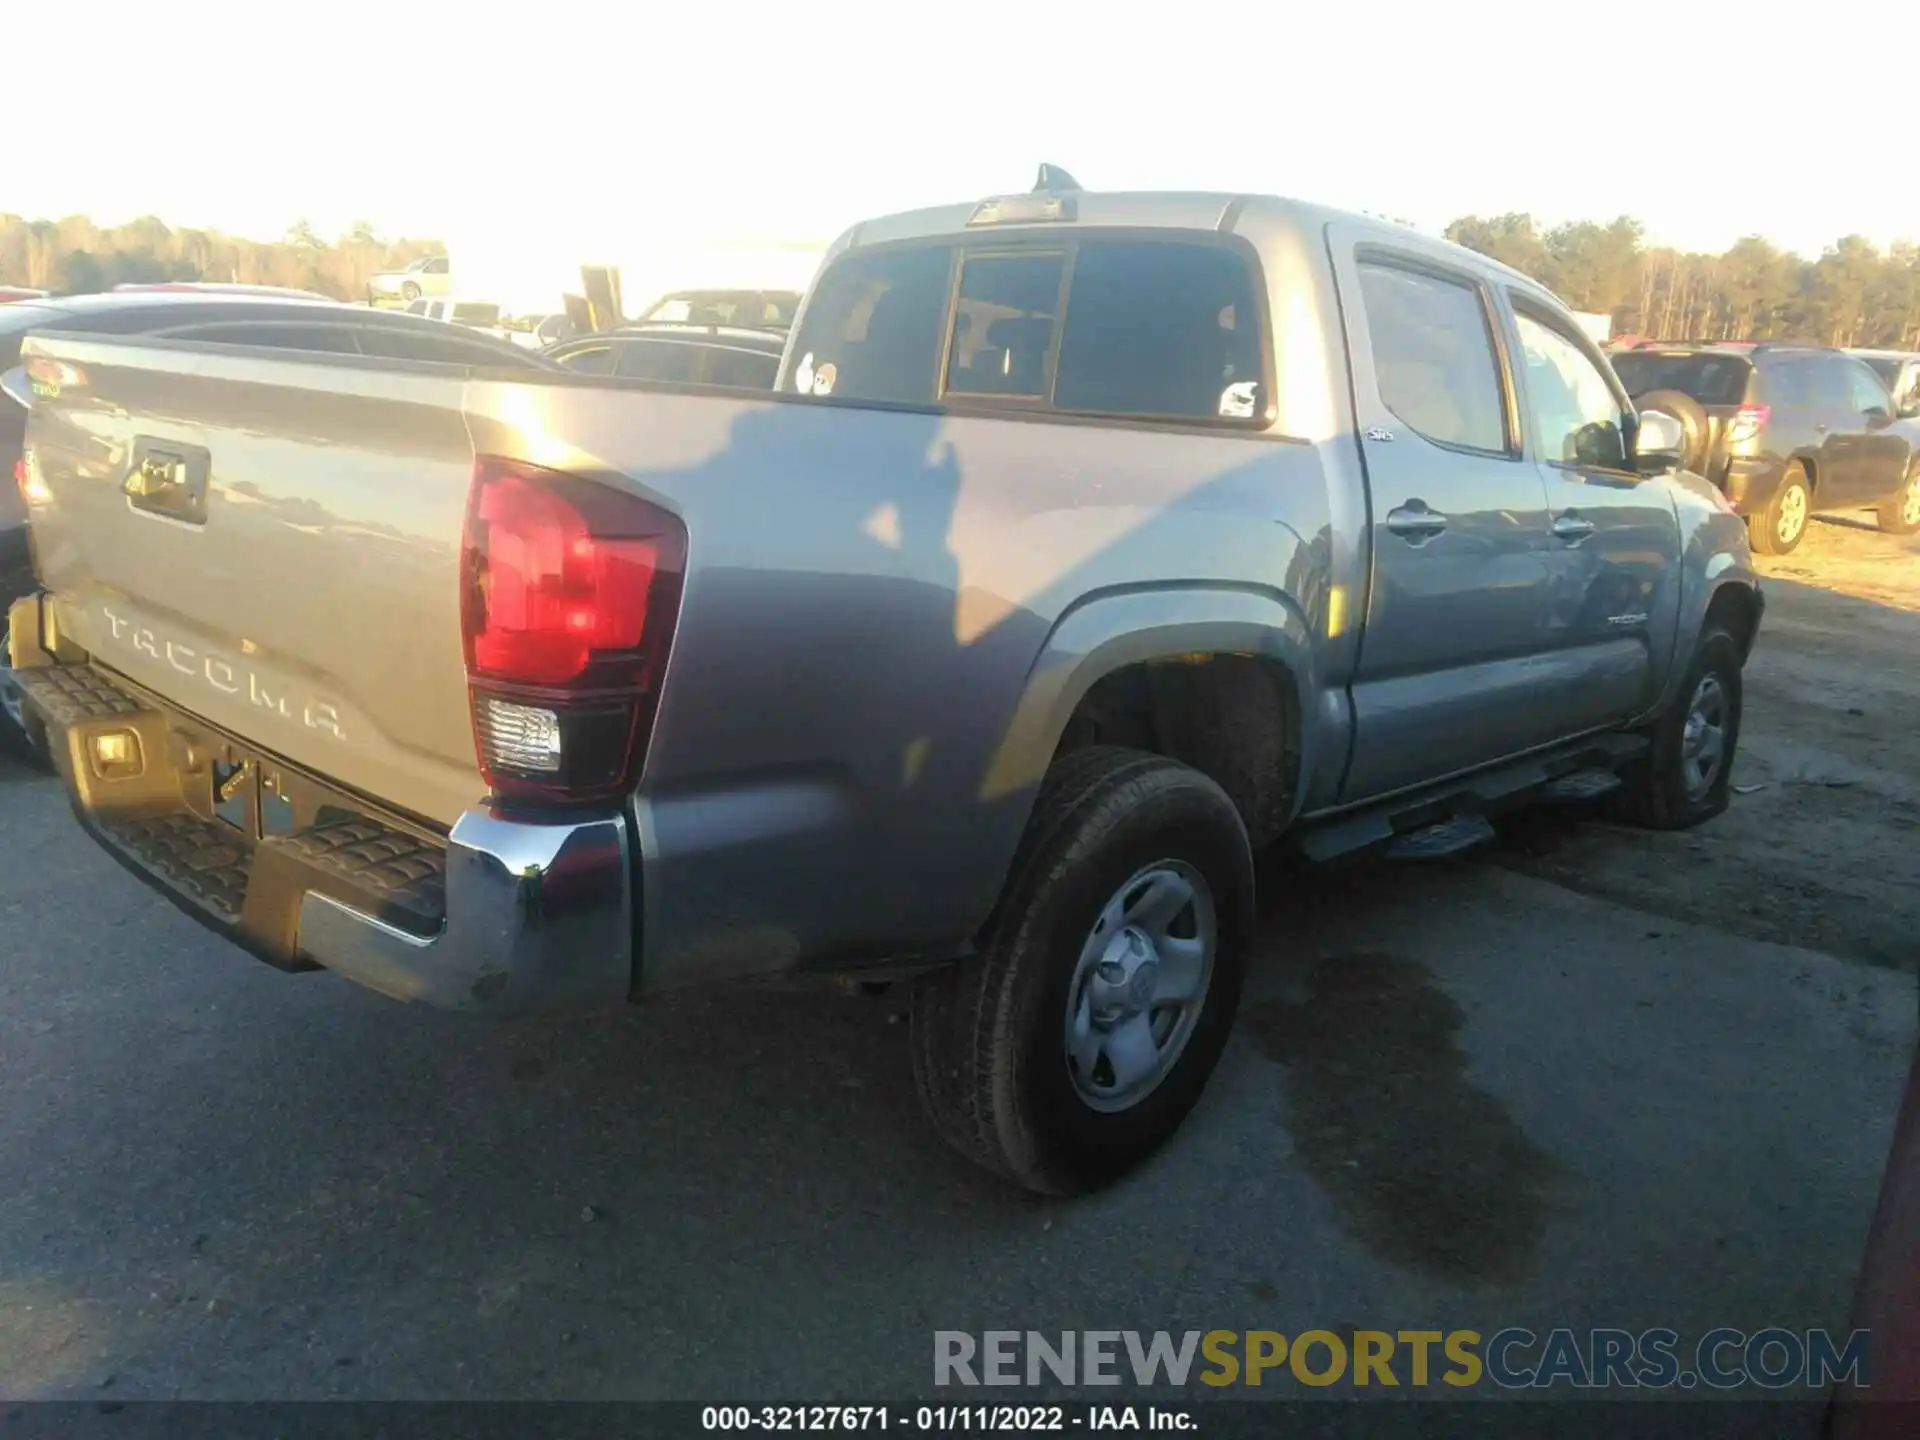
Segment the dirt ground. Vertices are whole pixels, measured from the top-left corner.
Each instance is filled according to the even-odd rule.
[[[1733,781],[1738,792],[1727,815],[1689,834],[1623,834],[1602,822],[1539,811],[1509,829],[1504,845],[1508,865],[1579,891],[1755,938],[1909,970],[1920,960],[1920,894],[1914,847],[1920,819],[1920,750],[1911,731],[1920,703],[1920,538],[1882,535],[1867,517],[1835,516],[1815,525],[1794,555],[1761,560],[1767,605],[1759,641],[1745,674],[1745,716]]]

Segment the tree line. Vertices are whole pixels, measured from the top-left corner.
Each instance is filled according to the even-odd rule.
[[[1719,255],[1647,246],[1640,221],[1624,216],[1604,224],[1585,220],[1543,229],[1530,214],[1520,213],[1491,217],[1465,216],[1446,227],[1447,238],[1509,265],[1545,284],[1576,310],[1611,315],[1615,333],[1667,340],[1796,340],[1827,345],[1920,350],[1920,245],[1904,240],[1883,253],[1860,235],[1843,237],[1812,261],[1779,249],[1760,236],[1747,236]]]
[[[195,281],[268,285],[313,291],[339,299],[364,299],[369,278],[378,271],[395,268],[421,256],[443,252],[437,241],[410,238],[383,240],[363,221],[330,243],[304,221],[293,226],[279,242],[254,241],[203,229],[173,229],[154,217],[143,217],[120,226],[102,227],[79,215],[58,220],[30,220],[0,212],[0,282],[68,294],[106,291],[121,283]]]
[[[1615,332],[1661,339],[1745,340],[1792,339],[1835,345],[1920,349],[1920,245],[1902,241],[1884,253],[1860,236],[1845,236],[1813,261],[1785,252],[1758,236],[1744,237],[1719,256],[1646,245],[1640,221],[1627,217],[1543,227],[1528,213],[1465,217],[1446,226],[1447,238],[1510,265],[1546,285],[1577,310],[1611,315]],[[364,221],[330,243],[301,221],[278,242],[250,241],[207,229],[172,229],[152,216],[109,228],[77,216],[54,221],[0,214],[0,283],[72,293],[107,290],[120,283],[177,280],[250,283],[310,290],[341,299],[361,299],[372,274],[444,250],[436,240],[380,238]]]

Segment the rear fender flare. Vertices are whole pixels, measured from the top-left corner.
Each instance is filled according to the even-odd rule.
[[[978,799],[986,803],[1037,786],[1049,767],[1075,708],[1098,680],[1127,666],[1203,653],[1251,655],[1280,661],[1292,677],[1302,726],[1301,783],[1294,793],[1304,796],[1315,759],[1315,719],[1319,713],[1311,628],[1301,607],[1289,597],[1255,587],[1183,586],[1107,592],[1088,597],[1061,616],[1038,652],[1003,736],[985,770]]]

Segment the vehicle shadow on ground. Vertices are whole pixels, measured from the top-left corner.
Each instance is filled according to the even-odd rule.
[[[674,994],[600,1020],[492,1023],[396,1005],[326,975],[287,978],[247,960],[133,890],[126,925],[109,915],[90,969],[141,968],[137,989],[71,984],[31,1012],[52,1017],[11,1047],[0,1149],[34,1163],[0,1208],[13,1240],[0,1254],[43,1329],[69,1308],[82,1335],[13,1375],[13,1394],[39,1398],[158,1397],[681,1397],[777,1393],[804,1373],[811,1393],[872,1391],[876,1375],[915,1388],[933,1329],[1020,1323],[1069,1311],[1086,1323],[1160,1325],[1208,1225],[1207,1192],[1227,1182],[1220,1159],[1265,1175],[1291,1144],[1369,1250],[1447,1283],[1523,1274],[1543,1225],[1544,1164],[1497,1103],[1466,1081],[1458,1009],[1417,965],[1318,965],[1324,919],[1393,876],[1363,864],[1317,886],[1304,906],[1275,893],[1264,923],[1255,986],[1305,994],[1296,1012],[1255,1003],[1228,1065],[1270,1066],[1288,1100],[1281,1120],[1203,1109],[1165,1154],[1115,1192],[1063,1206],[1007,1186],[947,1151],[918,1114],[900,992],[859,1000],[808,989],[745,987]],[[104,891],[113,865],[75,838],[62,904]],[[1406,1223],[1404,1193],[1446,1170],[1448,1179]],[[1360,1141],[1389,1163],[1348,1170]],[[1120,1246],[1128,1263],[1095,1263]]]
[[[0,786],[21,784],[37,780],[51,781],[51,777],[14,752],[8,744],[0,741]]]

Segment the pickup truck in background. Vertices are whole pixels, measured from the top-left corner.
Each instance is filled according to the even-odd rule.
[[[286,970],[323,966],[396,997],[477,1011],[614,1005],[679,986],[813,973],[909,983],[916,1083],[933,1124],[962,1153],[1032,1189],[1073,1193],[1123,1174],[1179,1127],[1223,1051],[1249,960],[1256,848],[1284,840],[1312,856],[1449,853],[1482,837],[1503,805],[1597,794],[1646,825],[1688,827],[1724,809],[1740,726],[1742,670],[1763,610],[1742,523],[1700,478],[1676,471],[1679,424],[1633,411],[1606,360],[1553,296],[1512,270],[1405,229],[1292,201],[1235,195],[1089,193],[1046,173],[1037,192],[866,221],[837,241],[800,310],[771,394],[574,375],[487,374],[231,347],[39,334],[27,346],[33,393],[25,462],[44,591],[12,607],[13,654],[83,825],[133,872],[232,941]]]
[[[504,341],[511,341],[511,333],[501,324],[502,316],[501,307],[493,302],[439,298],[414,300],[405,307],[405,313],[479,332]]]

